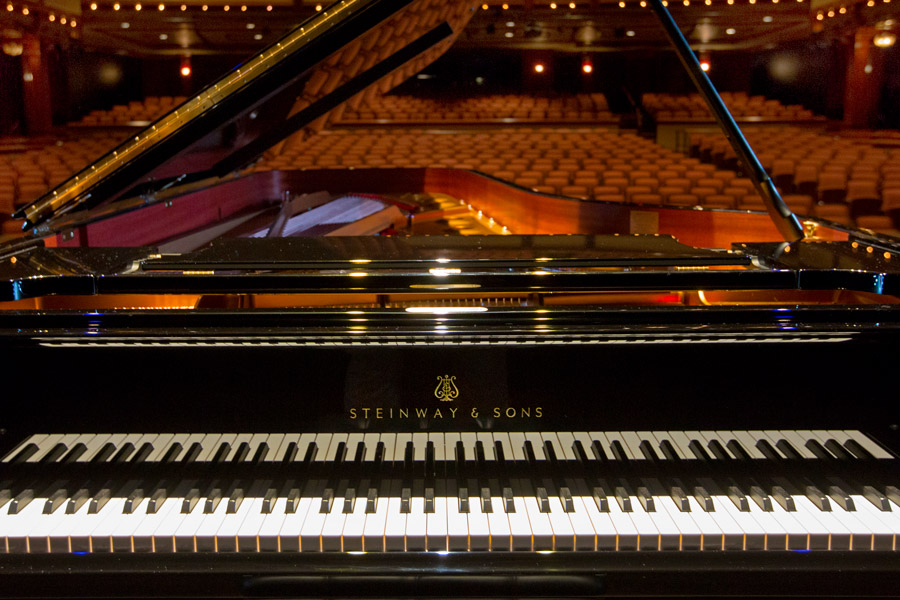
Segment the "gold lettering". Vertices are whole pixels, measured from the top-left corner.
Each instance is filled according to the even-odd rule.
[[[440,409],[436,409],[435,411],[434,418],[438,419],[442,419],[443,417],[442,413]]]
[[[506,416],[509,418],[514,418],[516,415],[516,409],[511,407],[506,409]]]
[[[426,418],[427,416],[427,409],[421,408],[416,408],[415,410],[417,417],[422,418]]]
[[[375,410],[376,414],[376,419],[382,419],[383,417],[383,408],[378,406]]]
[[[449,410],[451,414],[451,418],[455,418],[456,413],[458,409],[459,408],[449,408]]]
[[[350,418],[352,419],[356,419],[357,417],[356,409],[355,408],[351,408],[349,412],[350,412]]]
[[[476,408],[472,408],[471,411],[471,417],[473,418],[477,418],[478,416],[478,409]]]
[[[408,418],[409,414],[409,413],[408,409],[401,409],[403,408],[399,409],[399,413],[401,418]]]
[[[495,418],[500,418],[501,416],[501,409],[498,407],[494,407],[493,412],[494,419]]]
[[[369,417],[369,413],[370,409],[366,407],[367,408],[362,408],[363,413],[363,417],[364,419],[368,419]]]
[[[535,414],[536,418],[541,418],[542,416],[542,407],[536,407],[535,410]]]

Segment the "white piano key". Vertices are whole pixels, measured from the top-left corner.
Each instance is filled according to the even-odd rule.
[[[465,450],[465,455],[467,460],[471,461],[475,460],[476,454],[476,449],[475,447],[477,439],[476,434],[472,432],[464,432],[459,435]]]
[[[336,499],[332,504],[331,509],[324,519],[320,535],[320,546],[323,552],[338,552],[342,551],[342,537],[346,519],[346,515],[343,512],[343,500]]]
[[[144,461],[149,463],[158,462],[164,455],[166,451],[168,451],[170,443],[175,434],[168,433],[161,433],[151,442],[153,445],[153,450]]]
[[[529,496],[524,498],[525,511],[528,516],[531,529],[532,545],[534,551],[546,551],[553,550],[554,542],[553,530],[548,514],[540,512],[536,497]]]
[[[756,444],[760,439],[764,439],[762,432],[750,431],[731,431],[732,435],[739,441],[742,447],[746,450],[750,457],[756,460],[767,460],[764,454],[757,448]]]
[[[425,551],[427,547],[426,543],[427,533],[427,516],[425,512],[425,498],[416,496],[412,498],[410,504],[410,513],[406,515],[406,532],[405,536],[406,542],[405,550],[409,552],[420,551]]]
[[[274,552],[278,551],[280,546],[279,539],[284,523],[286,516],[285,512],[287,501],[287,497],[277,497],[272,506],[271,510],[268,514],[264,514],[257,533],[257,547],[259,552]],[[240,551],[243,551],[243,535],[247,534],[242,532],[239,536]]]
[[[627,514],[631,519],[638,533],[639,550],[644,551],[654,551],[660,549],[661,539],[661,533],[653,518],[653,513],[646,512],[637,497],[631,496],[631,503],[633,508],[632,512]]]
[[[893,459],[894,457],[888,452],[865,434],[857,430],[844,430],[843,433],[849,438],[854,440],[862,446],[877,459]]]
[[[649,432],[630,432],[624,431],[619,433],[620,437],[623,441],[623,445],[626,447],[626,451],[632,459],[641,460],[645,460],[645,457],[643,453],[640,449],[641,442],[650,439]]]
[[[233,513],[228,513],[226,507],[226,515],[215,533],[215,543],[216,551],[221,553],[238,551],[238,534],[247,518],[253,514],[260,514],[262,502],[262,498],[245,498],[238,509]],[[252,537],[255,546],[255,533]],[[222,504],[227,504],[227,501],[223,499]]]
[[[432,552],[437,551],[448,551],[448,529],[447,498],[442,496],[436,496],[434,500],[434,512],[426,514],[426,522],[427,550]]]
[[[689,452],[687,445],[689,441],[682,431],[666,431],[657,435],[657,438],[661,443],[663,439],[668,439],[676,453],[681,459],[686,460],[692,459],[694,458],[693,454]]]
[[[811,436],[809,431],[791,430],[780,430],[776,432],[776,439],[785,439],[798,451],[803,458],[810,459],[816,459],[815,454],[810,451],[805,445],[805,443]]]
[[[595,460],[591,448],[592,440],[589,433],[584,431],[579,432],[573,432],[572,437],[573,435],[574,440],[580,441],[587,457],[591,461]]]
[[[264,459],[265,462],[279,462],[282,460],[287,448],[287,442],[299,440],[299,436],[293,437],[292,434],[275,433],[270,434],[266,442],[270,448]]]
[[[575,514],[586,516],[594,532],[593,547],[589,547],[587,535],[578,533],[580,526],[573,521],[573,527],[576,531],[576,545],[579,550],[616,551],[618,543],[617,531],[608,513],[601,513],[597,507],[592,497],[584,496],[572,496],[576,507]]]
[[[559,447],[558,448],[559,451],[557,456],[562,460],[574,461],[577,460],[573,447],[575,437],[572,432],[559,432],[557,435]],[[589,446],[585,446],[585,453],[589,452]]]
[[[364,436],[364,442],[366,447],[366,451],[364,457],[364,461],[371,462],[375,460],[375,454],[378,443],[380,440],[380,435],[376,433],[366,433]]]
[[[478,432],[476,436],[478,441],[481,442],[484,451],[485,461],[496,461],[493,436],[490,432]]]
[[[41,453],[41,449],[46,445],[45,440],[51,435],[47,434],[35,434],[28,437],[15,447],[0,460],[0,462],[9,462],[14,458],[26,447],[30,444],[34,444],[38,447],[38,451],[26,460],[26,462],[37,462],[36,455]]]
[[[819,546],[824,540],[824,535],[828,536],[828,550],[849,550],[851,543],[851,532],[834,512],[821,511],[805,496],[797,493],[794,497],[796,508],[796,518],[810,530],[810,550],[824,549]],[[821,523],[821,528],[815,527],[815,522]]]
[[[524,450],[525,434],[521,432],[510,432],[508,435],[510,448],[513,454],[507,455],[508,459],[510,456],[517,461],[524,461],[526,458]]]
[[[183,515],[182,519],[175,529],[171,536],[174,544],[175,552],[183,552],[187,553],[196,552],[199,550],[196,544],[195,534],[206,520],[206,516],[201,507],[202,499],[191,513]],[[170,528],[169,523],[164,523],[160,527],[154,534],[154,543],[159,546],[167,546],[166,542]],[[228,503],[220,502],[219,508],[221,508]]]
[[[318,552],[322,551],[321,540],[322,531],[328,514],[320,512],[321,498],[314,497],[308,510],[300,531],[300,550],[303,552]],[[339,505],[339,502],[334,502],[333,507]]]
[[[432,432],[428,434],[428,441],[432,442],[434,447],[435,462],[438,463],[445,460],[445,447],[444,434],[439,432]]]
[[[314,442],[315,442],[317,449],[316,455],[313,462],[323,462],[330,461],[333,456],[328,453],[332,437],[332,433],[319,433],[321,434],[316,434]],[[305,452],[304,448],[299,452]],[[302,459],[302,455],[298,457]]]
[[[156,516],[164,515],[157,519],[155,525],[150,534],[153,548],[155,552],[175,552],[175,536],[181,525],[188,515],[181,512],[184,498],[180,496],[175,496],[168,499],[163,508]],[[202,509],[195,507],[195,513],[202,513]],[[152,519],[147,523],[153,523]]]
[[[654,507],[657,509],[651,512],[645,510],[643,506],[639,501],[635,505],[635,513],[644,512],[650,517],[659,535],[659,550],[680,550],[682,545],[681,536],[681,531],[667,511],[660,510],[658,507],[660,502],[664,499],[671,501],[668,496],[654,496]]]
[[[413,460],[423,464],[426,459],[427,443],[430,435],[426,433],[413,433],[412,438],[414,451]]]
[[[314,506],[314,499],[306,496],[301,496],[296,503],[296,510],[291,513],[286,513],[281,525],[281,529],[278,536],[279,542],[279,551],[284,552],[293,552],[300,551],[300,537],[307,514],[311,511],[318,513],[318,506]]]
[[[210,461],[219,446],[222,435],[220,434],[205,434],[201,440],[201,450],[196,459],[196,462],[206,462]]]
[[[16,514],[10,514],[4,510],[0,516],[0,533],[4,538],[9,553],[23,553],[30,552],[29,541],[29,533],[41,519],[43,506],[46,498],[36,497],[26,506]],[[47,552],[46,537],[42,542],[38,541],[43,547],[39,552]]]
[[[345,515],[344,526],[342,533],[342,550],[346,552],[363,550],[363,538],[366,519],[366,515],[365,511],[366,505],[365,491],[361,489],[357,488],[357,493],[361,495],[357,497],[353,505],[353,509],[351,513]]]
[[[900,513],[894,510],[888,511],[881,511],[871,504],[861,495],[852,496],[857,507],[857,517],[872,531],[873,539],[872,549],[878,551],[892,551],[897,549],[896,539],[900,529]]]
[[[469,549],[468,515],[459,511],[459,501],[457,497],[447,497],[446,502],[448,545],[448,551],[465,551]]]
[[[504,432],[497,432],[492,434],[494,444],[499,443],[503,453],[505,460],[510,461],[515,459],[513,448],[510,441],[509,434]]]
[[[379,441],[384,444],[384,461],[387,462],[394,460],[397,434],[391,433],[381,434]]]
[[[140,518],[140,523],[131,532],[133,551],[138,552],[172,552],[173,548],[171,537],[161,540],[159,549],[156,548],[156,532],[163,524],[173,520],[180,522],[180,502],[170,499],[154,514],[136,513],[132,515]]]
[[[532,550],[532,531],[524,497],[517,496],[513,497],[514,512],[506,513],[509,524],[513,550],[520,551],[528,551]],[[502,502],[500,508],[503,509]]]
[[[618,504],[615,500],[611,499],[608,503],[609,509],[609,513],[599,513],[608,515],[617,533],[617,550],[622,551],[631,551],[640,549],[641,545],[640,532],[628,513],[623,512]],[[601,541],[598,538],[598,547]],[[594,499],[589,499],[592,503]]]
[[[610,457],[613,457],[612,450],[612,443],[616,441],[620,442],[627,457],[633,460],[637,458],[631,450],[622,432],[616,432],[605,432],[606,437],[609,445],[604,448],[604,449]]]
[[[490,540],[491,551],[510,551],[512,547],[512,535],[508,516],[504,509],[502,497],[492,497],[492,512],[486,513],[488,524]]]
[[[146,510],[149,499],[145,497],[137,505],[133,513],[127,514],[123,514],[120,519],[117,519],[116,526],[109,534],[112,545],[112,551],[117,553],[122,552],[127,553],[136,551],[133,544],[133,534],[147,517],[153,515],[147,515]]]
[[[677,523],[684,524],[683,536],[686,529],[692,533],[695,531],[686,521],[681,521],[688,515],[701,533],[702,537],[701,544],[701,549],[705,551],[723,551],[724,538],[725,534],[720,524],[723,520],[721,514],[716,512],[706,512],[699,505],[695,498],[689,496],[688,500],[691,510],[685,513],[679,512]],[[740,535],[742,541],[742,534],[737,534],[737,525],[725,516],[724,523],[731,536]],[[685,543],[682,537],[682,548],[686,550]],[[666,507],[673,507],[677,508],[673,502]],[[670,511],[674,521],[676,516]]]
[[[408,433],[397,433],[394,442],[394,451],[393,460],[402,464],[405,458],[406,449],[408,444],[412,442],[412,434]]]
[[[550,506],[550,513],[544,513],[548,516],[553,533],[554,541],[554,550],[561,551],[571,551],[575,550],[575,532],[568,514],[564,510],[559,497],[555,495],[552,495],[548,498]]]
[[[734,549],[755,550],[765,550],[766,531],[757,521],[751,512],[742,512],[738,510],[727,496],[713,496],[716,509],[716,517],[727,514],[737,525],[743,535],[742,548],[738,548],[728,545],[732,538],[726,534],[726,550]]]
[[[363,540],[364,550],[368,552],[379,552],[384,551],[384,535],[389,505],[389,498],[384,495],[388,490],[379,489],[379,496],[376,502],[376,508],[374,513],[367,514],[363,534]]]
[[[531,442],[536,461],[543,461],[547,459],[544,453],[542,433],[534,432],[525,432],[525,439],[527,442]]]
[[[468,524],[469,542],[469,548],[473,551],[485,551],[490,550],[491,544],[490,528],[488,514],[484,513],[480,497],[472,495],[470,495],[469,502]]]
[[[197,552],[213,552],[218,551],[218,540],[216,536],[221,526],[230,515],[227,512],[227,501],[223,500],[218,505],[212,513],[202,513],[202,520],[193,535],[193,539],[195,546]]]
[[[750,514],[756,522],[766,532],[765,547],[766,550],[784,550],[788,549],[788,530],[784,525],[778,514],[773,511],[764,511],[753,501],[749,502]],[[748,513],[739,513],[745,515]]]
[[[681,512],[671,497],[665,496],[655,496],[654,500],[657,514],[666,515],[678,532],[678,548],[666,547],[667,542],[671,542],[673,536],[669,534],[663,544],[663,548],[673,550],[697,551],[702,549],[703,532],[693,519],[691,512]]]
[[[397,496],[393,496],[387,499],[387,512],[383,534],[385,551],[405,551],[405,539],[407,515],[400,512],[401,506],[401,498]]]

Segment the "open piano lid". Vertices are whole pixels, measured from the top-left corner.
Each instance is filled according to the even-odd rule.
[[[24,230],[38,226],[35,233],[53,232],[53,220],[75,209],[106,205],[120,198],[142,197],[150,204],[177,190],[210,184],[253,163],[266,150],[317,119],[327,119],[328,112],[390,75],[398,79],[385,83],[396,84],[420,70],[448,47],[474,11],[472,3],[447,0],[342,0],[332,4],[152,124],[14,215],[25,219]]]

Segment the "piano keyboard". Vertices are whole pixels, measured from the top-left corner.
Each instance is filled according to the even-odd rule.
[[[4,472],[17,475],[0,482],[0,553],[254,552],[661,551],[895,551],[900,530],[900,491],[889,473],[896,472],[894,457],[860,431],[820,430],[698,431],[252,434],[42,434],[32,436],[3,458]]]

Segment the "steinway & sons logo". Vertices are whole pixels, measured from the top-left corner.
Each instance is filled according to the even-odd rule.
[[[434,392],[434,396],[441,401],[454,401],[459,395],[459,391],[455,383],[456,376],[445,375],[443,376],[437,376],[438,384]]]
[[[437,420],[462,418],[466,416],[475,419],[485,416],[496,419],[543,418],[543,408],[539,406],[535,407],[527,407],[495,406],[486,408],[474,407],[460,411],[459,407],[449,406],[444,408],[435,407],[354,407],[349,409],[349,416],[351,420],[363,419],[387,420],[400,419]],[[456,376],[446,375],[436,377],[438,383],[432,394],[439,402],[451,402],[460,397],[460,391],[456,383]]]

